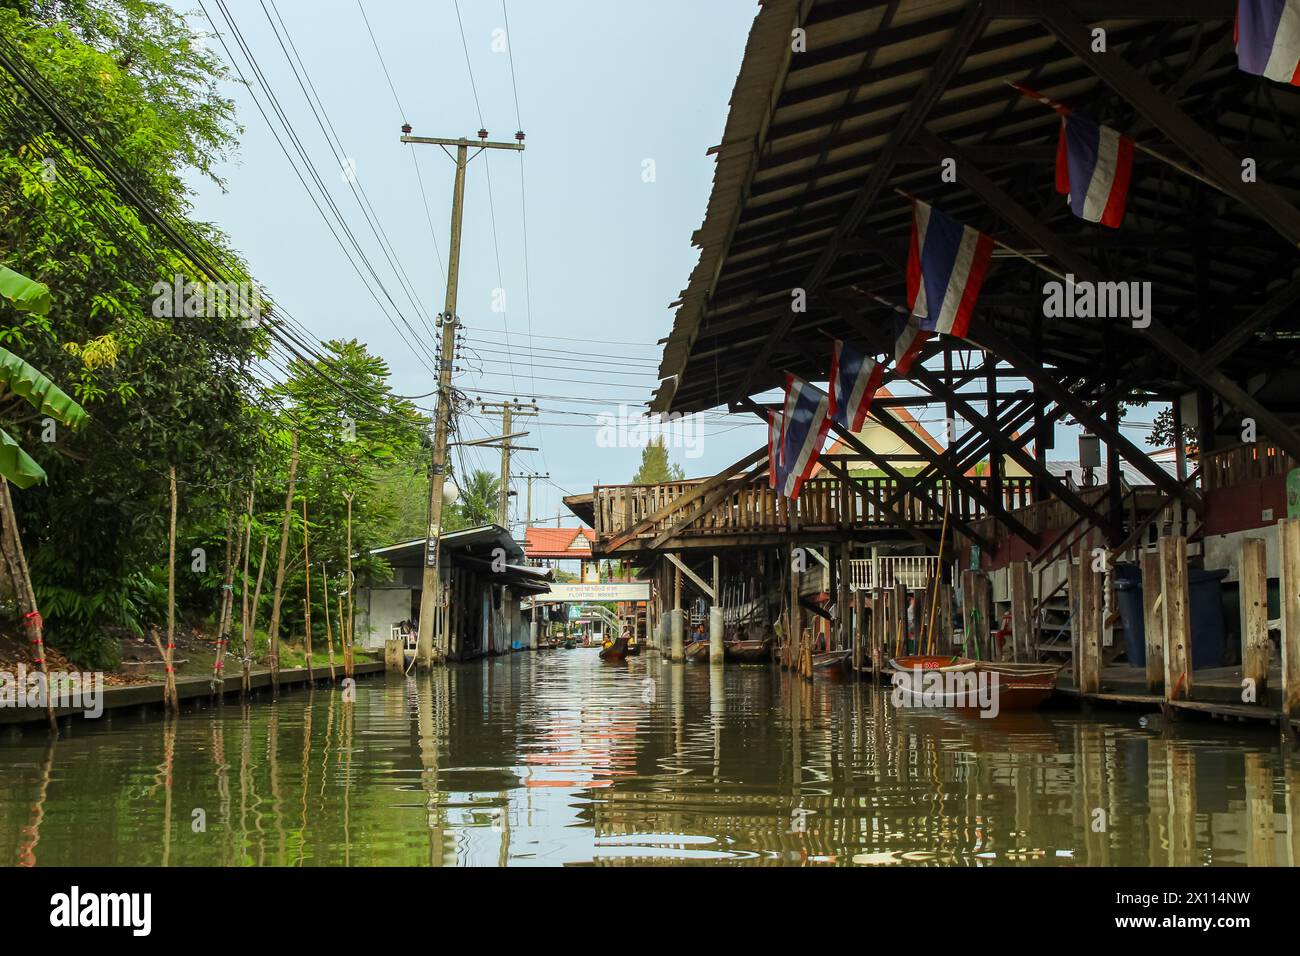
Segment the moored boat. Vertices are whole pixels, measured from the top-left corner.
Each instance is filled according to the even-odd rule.
[[[817,653],[812,655],[812,664],[814,671],[819,671],[823,673],[838,673],[848,670],[852,650],[834,650],[826,652]]]
[[[760,640],[737,640],[729,641],[724,644],[724,659],[731,662],[742,663],[767,663],[771,660],[772,638],[768,637]]]
[[[625,638],[620,638],[611,644],[601,649],[599,653],[599,657],[602,661],[611,662],[621,662],[625,660],[628,652],[628,642]]]
[[[1036,709],[1054,692],[1059,673],[1063,665],[1053,664],[1000,662],[976,662],[977,671],[998,674],[998,692],[1000,709],[1011,711],[1022,711]]]
[[[709,658],[709,641],[695,641],[685,645],[684,652],[684,657],[686,661],[699,663],[700,662],[708,662]]]
[[[905,706],[935,706],[971,710],[980,709],[976,690],[983,675],[996,675],[996,685],[986,676],[987,693],[996,693],[995,712],[1032,710],[1045,701],[1053,692],[1061,666],[1048,664],[977,661],[953,655],[914,655],[892,659],[889,664],[894,671],[922,675],[920,686],[910,679],[895,682],[895,689]],[[955,676],[942,682],[927,681],[925,676],[930,673]]]

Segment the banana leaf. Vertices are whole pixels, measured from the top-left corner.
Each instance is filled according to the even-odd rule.
[[[35,368],[6,349],[0,347],[0,386],[5,386],[20,396],[27,399],[41,414],[50,416],[74,429],[80,427],[88,418],[87,412]]]
[[[20,311],[43,315],[47,314],[51,306],[51,298],[49,289],[45,284],[34,281],[0,264],[0,296],[10,301],[14,307]]]
[[[36,484],[47,482],[46,472],[6,433],[0,428],[0,475],[19,488],[26,489]]]

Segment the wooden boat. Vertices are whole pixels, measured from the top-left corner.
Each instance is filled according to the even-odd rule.
[[[769,637],[761,640],[735,640],[724,643],[724,660],[739,663],[766,663],[770,661],[773,640]]]
[[[852,650],[835,650],[827,652],[812,654],[812,664],[814,671],[820,671],[824,673],[836,673],[848,670]]]
[[[1054,690],[1061,665],[1047,664],[978,661],[957,656],[915,655],[890,660],[893,671],[913,672],[919,668],[921,672],[968,673],[974,676],[997,673],[997,712],[1032,710],[1045,701]],[[970,694],[962,689],[926,693],[924,688],[905,683],[895,687],[908,706],[920,706],[923,702],[922,697],[931,698],[923,703],[937,703],[941,707],[952,707],[964,710],[978,710],[977,706],[971,702]]]
[[[696,641],[686,644],[684,648],[684,659],[689,662],[702,663],[707,663],[709,660],[709,642],[707,641]]]
[[[562,645],[564,649],[574,649],[576,645],[573,638],[569,638],[564,641]]]
[[[599,658],[603,661],[616,663],[624,661],[627,655],[628,649],[628,645],[626,639],[620,638],[610,645],[601,649],[599,653]]]
[[[1006,711],[1022,711],[1035,709],[1050,697],[1054,691],[1062,665],[1058,664],[999,662],[977,662],[976,671],[998,674],[998,696],[1000,709]]]
[[[641,652],[641,645],[638,643],[629,643],[629,644],[626,650],[626,656],[639,656]]]

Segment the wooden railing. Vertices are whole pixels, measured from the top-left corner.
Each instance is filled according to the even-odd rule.
[[[1250,482],[1285,475],[1297,466],[1297,462],[1282,450],[1269,442],[1263,440],[1252,443],[1242,444],[1203,455],[1201,466],[1203,488],[1207,492],[1236,486]]]
[[[952,517],[967,521],[983,517],[987,510],[973,495],[946,482],[924,484],[924,496],[899,493],[899,481],[889,477],[871,476],[858,478],[851,484],[833,476],[807,480],[797,501],[792,502],[760,481],[734,480],[728,490],[696,496],[680,508],[670,508],[673,502],[697,489],[698,481],[645,485],[598,486],[594,491],[594,512],[597,546],[665,510],[652,525],[640,532],[641,544],[693,517],[681,532],[682,538],[788,532],[796,527],[802,531],[867,528],[902,528],[900,516],[920,527],[937,528],[942,524],[945,506],[952,508]],[[1031,482],[1027,478],[1002,478],[1002,497],[1007,509],[1022,507],[1031,502]],[[974,478],[970,481],[990,496],[992,485],[988,478]],[[892,509],[883,508],[878,501],[893,501]]]
[[[893,588],[896,582],[901,582],[910,589],[925,588],[939,569],[939,557],[932,555],[891,555],[864,559],[852,559],[850,563],[850,586],[852,590],[871,590],[876,587],[887,589]]]

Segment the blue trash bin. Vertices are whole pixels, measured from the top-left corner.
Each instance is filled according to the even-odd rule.
[[[1192,658],[1195,668],[1217,667],[1223,664],[1226,641],[1222,604],[1221,583],[1229,571],[1222,569],[1209,571],[1189,570],[1189,613],[1192,643]],[[1132,666],[1145,668],[1145,625],[1143,592],[1140,568],[1130,563],[1116,564],[1114,579],[1128,660]]]

